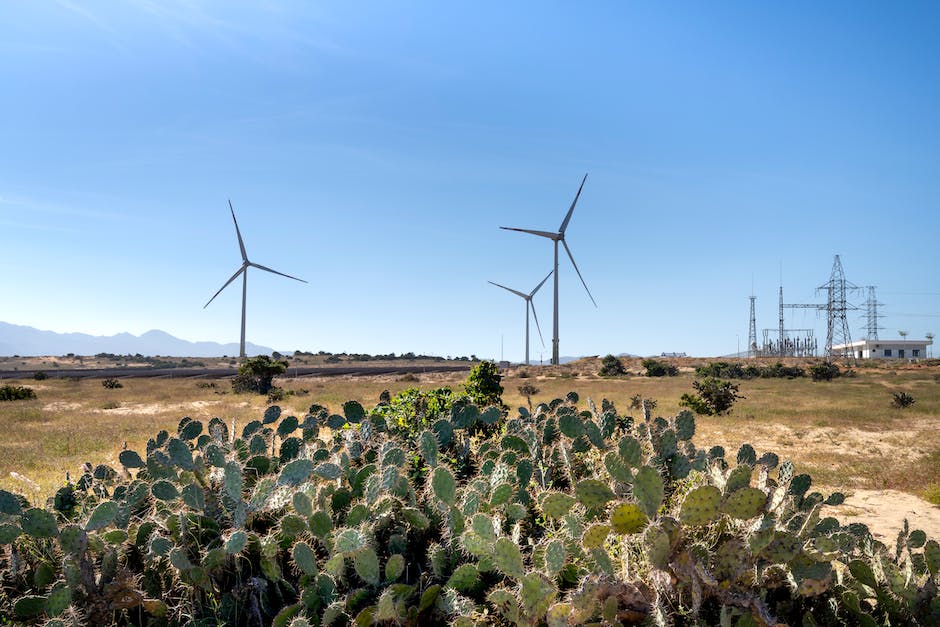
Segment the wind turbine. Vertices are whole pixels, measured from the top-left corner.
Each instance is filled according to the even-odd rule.
[[[552,271],[528,294],[518,291],[494,282],[488,281],[492,285],[499,287],[512,293],[524,299],[526,303],[526,323],[525,346],[525,363],[529,366],[529,311],[531,309],[543,347],[544,345],[536,312],[532,300],[535,294],[547,280],[553,271]]]
[[[502,229],[523,232],[547,238],[554,242],[554,309],[553,324],[552,357],[551,364],[559,365],[559,313],[558,262],[558,243],[562,243],[592,303],[597,306],[579,270],[571,252],[565,240],[565,233],[587,176],[585,173],[577,193],[557,233],[551,232],[508,227],[499,227]]]
[[[241,266],[204,306],[204,309],[230,284],[240,275],[242,275],[243,281],[242,298],[241,321],[240,348],[240,358],[246,358],[245,341],[246,317],[247,275],[247,268],[252,267],[298,281],[307,283],[307,281],[277,271],[250,261],[247,256],[245,246],[235,216],[231,201],[229,200],[230,209],[235,227],[241,254],[243,261]]]

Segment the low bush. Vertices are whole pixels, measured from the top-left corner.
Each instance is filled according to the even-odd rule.
[[[729,379],[780,378],[796,378],[805,376],[805,371],[797,366],[786,366],[779,362],[768,366],[761,366],[751,365],[743,366],[737,363],[725,362],[713,362],[696,368],[696,375],[700,377],[709,377]]]
[[[903,409],[914,405],[916,401],[913,396],[903,391],[893,392],[891,406],[897,409]]]
[[[28,400],[37,398],[33,389],[28,387],[11,385],[7,384],[0,387],[0,401]]]
[[[42,371],[36,371],[33,376],[34,381],[35,380],[40,381],[48,379],[48,375],[46,372]]]
[[[115,378],[107,378],[102,381],[102,386],[107,389],[116,389],[123,388],[123,384]]]
[[[711,377],[706,377],[705,379],[693,381],[692,385],[697,394],[682,394],[680,406],[688,407],[698,414],[707,415],[722,415],[731,411],[735,401],[745,397],[738,394],[739,389],[737,384]]]
[[[646,376],[653,377],[674,376],[678,375],[678,368],[674,365],[654,359],[646,359],[642,361],[642,365],[646,370]]]
[[[838,365],[830,362],[822,362],[812,365],[810,368],[811,377],[813,381],[830,381],[841,376],[841,371]]]
[[[620,359],[612,354],[607,354],[602,360],[601,368],[598,374],[605,377],[622,376],[626,374],[627,372]]]

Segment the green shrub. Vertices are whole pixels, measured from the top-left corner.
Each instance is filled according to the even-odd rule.
[[[672,364],[651,358],[643,360],[642,365],[646,370],[646,376],[653,377],[674,376],[678,375],[678,368]]]
[[[811,377],[813,381],[829,381],[840,376],[841,375],[841,371],[838,365],[830,362],[823,362],[812,365],[810,368]]]
[[[36,371],[33,376],[34,381],[35,380],[40,381],[48,379],[48,375],[46,372],[39,370],[41,371]]]
[[[118,389],[123,387],[122,383],[116,379],[112,378],[107,378],[102,381],[102,386],[107,389]]]
[[[265,395],[272,389],[274,377],[286,373],[288,363],[281,361],[275,361],[264,354],[256,357],[247,359],[239,366],[238,373],[232,380],[233,391],[237,393],[253,393]]]
[[[761,366],[751,365],[743,366],[737,363],[721,362],[713,362],[696,368],[696,376],[701,377],[709,377],[729,379],[780,378],[795,378],[802,377],[806,374],[803,369],[797,366],[786,366],[779,362],[769,366]]]
[[[607,354],[602,360],[601,368],[598,374],[605,377],[616,376],[621,376],[627,374],[627,372],[619,358],[612,355],[613,354]]]
[[[903,391],[893,392],[891,406],[897,409],[903,409],[914,405],[916,401],[913,396]]]
[[[36,395],[33,389],[28,387],[11,385],[7,384],[7,385],[0,386],[0,401],[10,401],[35,399]]]
[[[465,383],[465,391],[473,403],[483,406],[491,405],[502,406],[502,396],[504,389],[500,384],[502,378],[495,363],[488,361],[482,361],[475,366],[471,370]]]
[[[745,397],[738,394],[739,389],[737,384],[710,377],[692,382],[697,394],[685,394],[681,397],[680,406],[688,407],[697,413],[705,415],[720,415],[730,412],[736,400]]]

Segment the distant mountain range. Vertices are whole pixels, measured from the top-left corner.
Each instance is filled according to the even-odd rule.
[[[79,333],[59,333],[41,330],[30,327],[0,322],[0,356],[65,355],[69,353],[86,356],[105,353],[153,356],[206,357],[237,356],[239,352],[239,343],[193,342],[180,339],[160,330],[152,330],[138,336],[128,333],[122,333],[111,336],[96,336]],[[250,355],[271,354],[273,349],[246,342],[246,352]]]

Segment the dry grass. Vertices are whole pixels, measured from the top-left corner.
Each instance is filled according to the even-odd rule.
[[[940,367],[860,368],[856,377],[817,384],[808,379],[739,381],[743,398],[730,416],[698,418],[698,446],[724,445],[731,455],[741,443],[750,442],[759,452],[773,450],[832,489],[897,489],[921,496],[940,485],[940,434],[936,428],[940,411],[940,384],[935,379]],[[0,442],[0,487],[32,495],[49,494],[63,482],[68,469],[74,476],[83,462],[118,464],[116,459],[123,443],[140,451],[159,429],[174,430],[180,418],[187,415],[204,421],[216,415],[239,426],[260,416],[266,406],[265,397],[231,394],[228,380],[219,380],[215,389],[203,387],[204,379],[123,379],[124,388],[107,390],[98,379],[71,381],[57,379],[10,381],[36,389],[38,400],[0,403],[0,426],[6,435]],[[576,390],[583,400],[610,398],[622,413],[629,414],[630,398],[637,394],[659,401],[655,413],[669,416],[678,412],[680,394],[691,391],[693,361],[681,362],[681,376],[654,379],[636,375],[607,380],[596,376],[600,360],[585,360],[566,367],[511,369],[503,379],[505,402],[513,407],[526,405],[518,386],[527,383],[541,389],[534,401],[548,400]],[[290,379],[279,382],[284,388],[309,393],[286,398],[281,404],[285,412],[302,416],[313,402],[339,410],[342,402],[353,398],[370,407],[385,388],[393,394],[407,387],[460,386],[462,374],[423,374],[417,383],[392,376],[363,378],[343,377]],[[891,392],[902,388],[918,400],[912,408],[897,410],[890,407]],[[639,372],[639,363],[627,365],[632,372]]]

